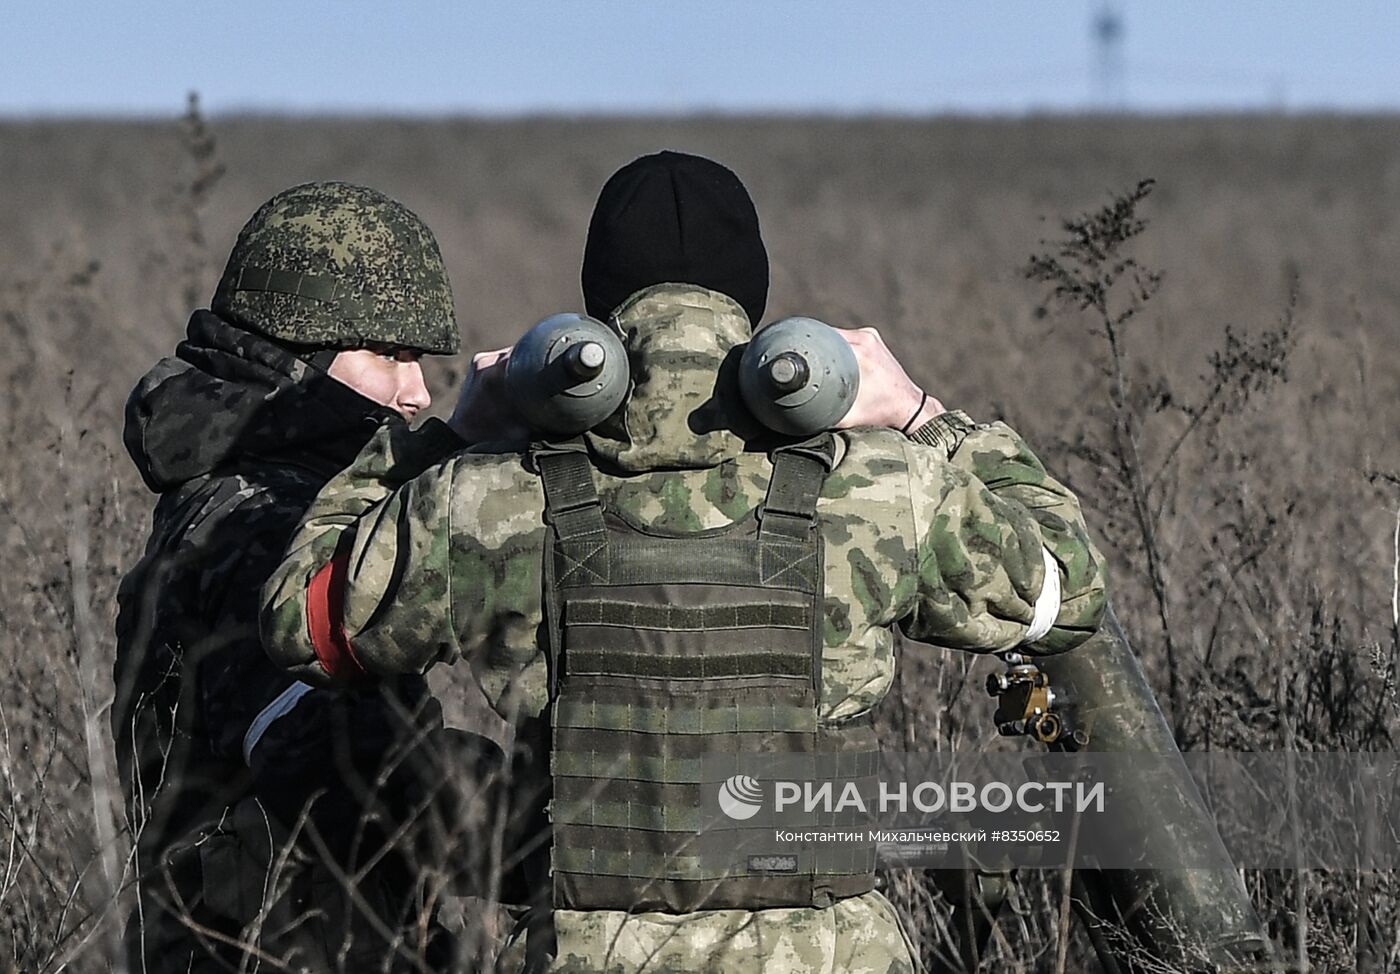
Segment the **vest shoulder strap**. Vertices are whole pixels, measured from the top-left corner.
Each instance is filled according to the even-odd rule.
[[[790,541],[806,541],[816,525],[816,505],[824,480],[835,466],[836,446],[834,434],[828,432],[803,442],[777,448],[769,455],[773,468],[765,500],[758,512],[760,524],[760,538]]]
[[[532,443],[529,453],[530,460],[541,476],[545,497],[545,516],[554,528],[559,539],[565,541],[606,534],[601,503],[598,495],[586,446],[580,437],[568,441]]]

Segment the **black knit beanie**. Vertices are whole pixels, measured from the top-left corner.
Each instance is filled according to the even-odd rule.
[[[753,326],[759,324],[765,308],[769,282],[768,261],[753,203],[741,180],[729,168],[702,157],[667,150],[636,159],[615,173],[603,187],[590,222],[581,275],[586,311],[603,321],[633,293],[656,284],[671,282],[698,285],[730,296],[742,306]]]

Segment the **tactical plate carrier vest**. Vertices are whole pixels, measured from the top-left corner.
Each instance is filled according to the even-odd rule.
[[[704,778],[705,760],[745,754],[828,755],[850,775],[872,775],[877,746],[870,726],[822,727],[818,721],[823,619],[823,546],[814,506],[834,460],[834,442],[830,435],[774,451],[772,475],[764,504],[729,526],[681,536],[646,530],[601,506],[584,443],[536,444],[531,456],[543,482],[551,541],[544,568],[552,727],[552,881],[554,906],[564,909],[687,912],[702,910],[824,906],[874,888],[874,847],[869,842],[810,847],[777,845],[771,820],[738,821],[716,810],[714,781]]]

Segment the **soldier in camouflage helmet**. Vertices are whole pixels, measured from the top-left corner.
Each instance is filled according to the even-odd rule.
[[[195,311],[183,342],[139,381],[127,404],[124,441],[147,486],[159,495],[146,554],[121,583],[112,725],[137,844],[139,897],[127,931],[130,970],[226,971],[273,960],[289,969],[421,970],[418,959],[442,954],[448,945],[434,922],[426,944],[417,935],[422,908],[409,839],[388,840],[395,828],[433,811],[434,753],[416,743],[439,734],[441,715],[420,677],[403,677],[367,692],[314,689],[271,665],[258,643],[257,594],[311,498],[380,428],[399,428],[430,403],[418,358],[459,348],[451,293],[437,245],[425,224],[401,204],[371,189],[340,183],[311,183],[280,192],[258,210],[239,235],[209,311]],[[336,879],[374,861],[387,851],[351,888]]]
[[[477,356],[452,423],[380,431],[354,463],[321,491],[264,591],[263,642],[275,660],[309,683],[420,671],[437,662],[468,659],[500,714],[524,727],[546,715],[552,728],[552,847],[542,906],[509,961],[548,971],[905,972],[916,966],[891,904],[875,889],[871,858],[794,877],[719,875],[685,852],[694,785],[686,760],[713,751],[837,748],[869,737],[868,717],[890,689],[895,674],[894,627],[916,642],[985,653],[1020,646],[1031,655],[1068,651],[1095,632],[1105,608],[1105,573],[1074,499],[1008,426],[975,424],[914,386],[872,330],[847,333],[862,367],[860,394],[841,431],[801,445],[768,439],[744,408],[729,368],[767,304],[767,263],[752,202],[733,172],[699,157],[665,153],[636,160],[609,180],[594,212],[582,276],[587,307],[612,322],[627,346],[634,388],[618,413],[574,442],[516,447],[499,388],[505,352]],[[503,442],[463,451],[489,430]],[[330,630],[307,625],[331,612]]]
[[[432,354],[456,354],[460,348],[450,287],[437,242],[426,225],[406,207],[373,189],[342,183],[310,183],[278,193],[258,210],[239,234],[213,298],[211,310],[231,323],[269,337],[302,346],[341,349],[363,348],[374,344],[396,346]]]

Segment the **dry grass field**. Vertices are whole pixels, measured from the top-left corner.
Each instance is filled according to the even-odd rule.
[[[373,185],[405,201],[436,230],[448,263],[467,348],[502,346],[546,313],[581,308],[577,274],[592,198],[613,168],[660,146],[714,155],[745,178],[758,205],[774,268],[769,316],[808,313],[841,325],[877,325],[928,390],[979,418],[1007,418],[1080,493],[1114,570],[1114,600],[1186,748],[1392,750],[1400,728],[1395,679],[1400,637],[1394,614],[1400,499],[1400,117],[1040,118],[1002,121],[773,119],[439,121],[215,118],[203,134],[186,122],[0,122],[0,663],[0,972],[108,971],[114,894],[131,882],[107,731],[115,585],[142,545],[152,503],[121,447],[122,404],[137,378],[181,337],[189,309],[207,301],[238,226],[266,196],[295,182],[333,177]],[[1271,935],[1294,966],[1319,971],[1400,971],[1400,884],[1389,874],[1271,872],[1246,875]],[[1160,289],[1121,330],[1114,353],[1095,314],[1061,310],[1024,268],[1068,216],[1097,208],[1149,176],[1157,185],[1138,210],[1150,223],[1129,248],[1139,262],[1163,274]],[[906,646],[901,680],[884,717],[889,733],[925,749],[990,740],[992,704],[977,690],[989,664]],[[1029,876],[982,970],[1097,970],[1082,936],[1061,929],[1054,878]],[[936,896],[907,874],[893,880],[893,893],[930,964],[952,964]],[[436,413],[449,409],[461,360],[431,368]]]

